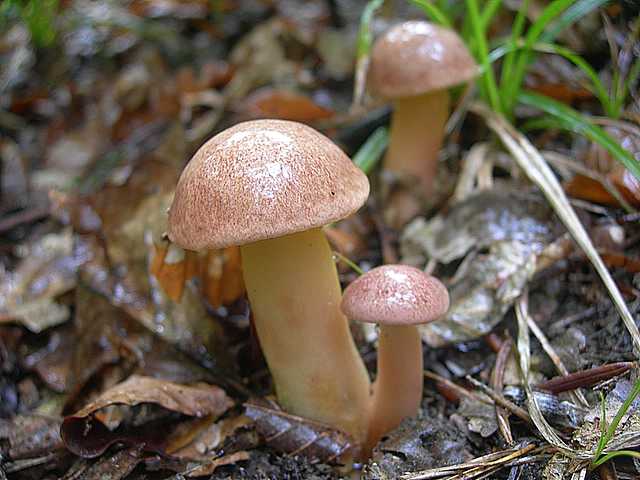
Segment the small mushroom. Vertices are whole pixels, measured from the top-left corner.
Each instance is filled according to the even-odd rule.
[[[273,379],[279,403],[289,412],[329,424],[345,431],[361,442],[365,437],[370,383],[366,370],[353,341],[347,320],[340,310],[341,290],[333,257],[322,227],[352,214],[362,206],[369,193],[369,184],[366,177],[334,143],[310,127],[295,122],[276,120],[256,120],[238,124],[216,135],[198,150],[181,175],[169,214],[168,238],[187,249],[211,249],[240,245],[242,270],[258,336]]]
[[[374,92],[392,101],[394,108],[391,121],[389,147],[384,162],[384,168],[398,176],[417,180],[426,199],[432,192],[434,179],[437,169],[437,156],[443,140],[445,125],[449,116],[449,88],[467,82],[477,75],[477,66],[463,42],[454,31],[423,21],[408,21],[393,27],[377,40],[372,48],[369,82]]]
[[[420,406],[423,383],[423,362],[421,338],[417,325],[434,321],[448,311],[449,296],[445,286],[438,280],[414,267],[399,265],[388,265],[375,268],[356,279],[345,290],[341,306],[343,311],[351,320],[378,324],[380,328],[378,346],[377,377],[374,383],[368,433],[364,452],[370,452],[383,435],[399,425],[404,418],[415,416]]]

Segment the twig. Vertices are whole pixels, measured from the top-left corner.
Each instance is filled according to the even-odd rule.
[[[552,361],[560,374],[565,376],[569,375],[569,372],[561,359],[535,321],[530,315],[527,315],[527,322],[528,326],[540,343],[544,350]],[[589,405],[584,395],[580,390],[576,389],[575,391],[570,391],[573,398],[584,407],[588,407]]]
[[[538,384],[537,388],[556,394],[572,390],[579,387],[590,387],[600,382],[623,374],[636,365],[634,362],[618,362],[590,369],[572,373],[564,376],[555,377],[545,382]]]
[[[403,480],[426,480],[443,477],[460,471],[482,469],[486,469],[496,467],[500,468],[506,466],[509,462],[522,456],[537,448],[533,443],[521,448],[515,448],[499,452],[495,452],[472,460],[467,462],[449,466],[435,468],[418,472],[404,474],[400,478]],[[456,475],[450,479],[474,478],[470,476],[462,476]],[[480,475],[486,472],[479,471]],[[470,474],[476,472],[466,472]]]
[[[513,341],[508,337],[502,344],[497,354],[494,367],[491,376],[491,386],[494,391],[498,392],[502,392],[504,385],[504,374],[507,361],[511,352]],[[501,434],[508,445],[512,445],[514,442],[509,421],[509,416],[507,410],[500,406],[496,405],[495,409],[498,426]]]
[[[435,373],[428,370],[423,371],[425,377],[435,381],[442,384],[446,387],[455,392],[458,396],[467,398],[482,402],[483,403],[492,403],[487,401],[488,400],[481,397],[459,385]]]
[[[0,220],[0,233],[10,230],[22,224],[32,222],[46,217],[51,213],[48,205],[44,207],[35,207],[31,209],[22,211],[5,217],[4,219]]]
[[[471,376],[467,375],[465,378],[489,397],[498,405],[506,409],[524,421],[532,424],[532,420],[529,414],[525,410],[508,400],[502,395]]]

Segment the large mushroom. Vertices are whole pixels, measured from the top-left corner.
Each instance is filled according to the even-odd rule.
[[[449,116],[449,88],[467,82],[477,75],[478,67],[463,42],[454,31],[423,21],[407,21],[392,28],[376,40],[372,50],[369,74],[369,84],[375,93],[393,102],[393,109],[388,150],[384,160],[384,169],[402,177],[416,180],[426,199],[432,192],[434,179],[437,169],[437,157],[443,140],[445,125]]]
[[[295,122],[275,120],[256,120],[238,124],[216,135],[198,150],[181,175],[169,214],[168,238],[187,249],[211,249],[240,244],[243,273],[259,339],[274,382],[279,403],[289,412],[329,424],[348,432],[361,442],[365,435],[370,382],[366,370],[353,341],[347,320],[340,310],[341,291],[332,252],[321,227],[352,214],[362,206],[369,193],[369,184],[366,177],[334,143],[310,127]]]
[[[377,375],[374,385],[368,432],[364,452],[370,452],[383,435],[399,425],[403,419],[417,415],[422,397],[423,379],[423,361],[421,337],[417,325],[434,321],[448,311],[449,296],[445,287],[440,281],[416,268],[402,265],[387,265],[375,268],[356,279],[345,290],[341,306],[342,310],[352,320],[380,325],[378,348]]]

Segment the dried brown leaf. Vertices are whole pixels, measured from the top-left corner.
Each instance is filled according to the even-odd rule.
[[[350,452],[355,445],[352,439],[345,433],[320,423],[286,413],[267,406],[250,402],[245,404],[246,409],[245,415],[254,420],[257,430],[264,439],[268,446],[278,451],[292,455],[303,455],[314,461],[325,463],[337,462],[342,456]]]
[[[137,433],[150,434],[140,429],[132,435],[117,430],[111,430],[98,418],[104,408],[117,405],[133,406],[143,404],[154,404],[166,410],[194,417],[219,416],[234,404],[223,390],[216,386],[201,383],[189,386],[142,376],[134,375],[125,381],[108,390],[84,408],[64,419],[61,429],[62,438],[68,449],[77,455],[90,458],[100,455],[113,443],[119,441],[135,442],[141,438]],[[166,436],[164,432],[155,432],[148,441],[152,449],[161,450]]]
[[[0,440],[7,440],[8,446],[4,452],[0,447],[0,452],[12,460],[16,460],[39,457],[64,447],[59,433],[61,422],[60,418],[35,415],[24,415],[8,420],[0,419]]]

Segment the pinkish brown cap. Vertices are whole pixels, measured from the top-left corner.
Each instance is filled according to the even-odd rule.
[[[198,150],[181,174],[169,213],[168,233],[170,240],[187,249],[195,250],[240,245],[299,232],[331,223],[350,215],[362,206],[369,193],[368,179],[331,140],[308,126],[296,122],[277,120],[255,120],[238,124],[214,136]]]
[[[345,289],[341,305],[343,313],[352,320],[363,322],[393,325],[407,325],[428,323],[437,319],[447,312],[449,305],[449,296],[446,287],[437,279],[416,268],[403,265],[386,265],[375,268],[359,277]]]
[[[389,99],[418,95],[455,86],[470,80],[478,74],[477,65],[460,37],[452,30],[423,21],[408,21],[393,27],[376,41],[372,49],[369,80],[374,91]]]

